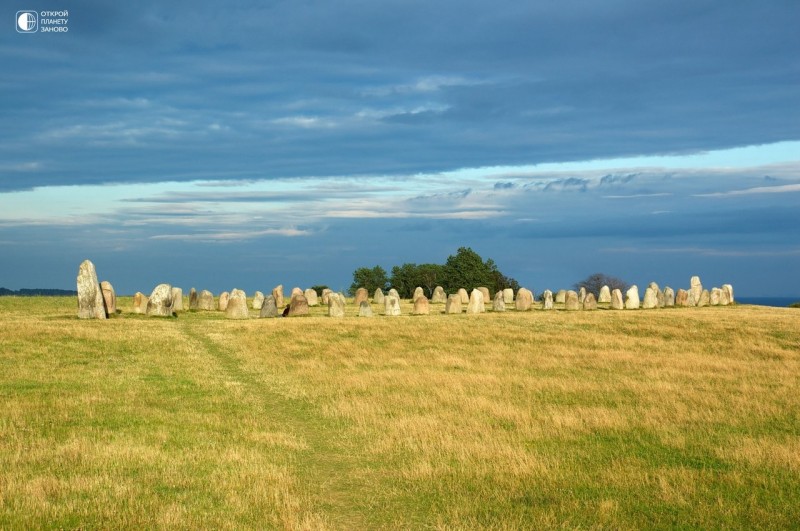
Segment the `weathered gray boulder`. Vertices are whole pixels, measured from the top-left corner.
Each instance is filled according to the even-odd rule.
[[[215,302],[213,294],[207,290],[203,290],[199,293],[198,300],[198,309],[205,311],[215,311]]]
[[[445,309],[445,314],[458,314],[462,313],[462,300],[460,294],[452,294],[448,296],[448,297]]]
[[[717,287],[713,287],[710,292],[709,304],[712,306],[716,306],[720,305],[720,302],[722,290]]]
[[[138,314],[146,314],[147,310],[148,300],[147,296],[140,292],[136,292],[133,298],[133,313]]]
[[[272,289],[272,295],[275,300],[276,305],[278,308],[282,308],[285,302],[284,300],[283,285],[279,283],[279,285]]]
[[[699,307],[704,307],[709,305],[710,297],[709,291],[707,289],[703,289],[701,293],[700,297],[697,303],[698,308]]]
[[[259,314],[259,318],[269,318],[278,317],[280,314],[277,307],[274,297],[271,295],[267,295],[265,298]]]
[[[398,301],[400,300],[400,296],[398,292],[395,288],[391,288],[388,293],[388,295],[395,297],[399,300]]]
[[[631,309],[639,309],[641,304],[637,286],[633,285],[628,289],[626,293],[625,308],[630,310]]]
[[[116,297],[114,289],[111,283],[107,281],[103,281],[99,284],[101,289],[106,312],[107,315],[112,315],[116,314]]]
[[[380,288],[376,288],[376,289],[373,296],[373,302],[378,305],[384,305],[385,297],[384,293],[383,292]]]
[[[648,287],[645,291],[644,298],[642,302],[642,309],[652,309],[658,307],[658,301],[656,295],[657,291],[654,291],[652,287]]]
[[[293,317],[307,315],[309,314],[309,308],[308,303],[305,297],[302,292],[295,294],[292,296],[287,314],[288,317]]]
[[[172,287],[168,284],[159,284],[152,292],[147,303],[146,312],[148,316],[168,317],[172,316]]]
[[[343,299],[338,293],[329,294],[328,301],[328,317],[342,318],[345,316],[344,303]]]
[[[622,294],[620,289],[614,289],[611,293],[611,300],[610,305],[611,309],[616,310],[620,310],[624,309],[623,299]]]
[[[518,311],[530,311],[533,301],[533,293],[529,290],[523,287],[518,290],[517,293],[515,303],[515,309]]]
[[[99,284],[94,264],[89,260],[84,260],[79,266],[78,274],[76,279],[78,296],[78,317],[82,319],[106,319],[107,315],[102,290]]]
[[[485,312],[484,297],[483,292],[478,289],[473,289],[471,293],[466,312],[468,314],[476,314]]]
[[[389,294],[385,296],[384,301],[384,314],[387,316],[397,316],[401,315],[400,301],[399,296],[393,295],[390,290]]]
[[[722,287],[723,292],[726,294],[725,300],[727,300],[727,304],[732,304],[735,302],[734,299],[734,295],[733,286],[730,284],[724,284]]]
[[[690,293],[689,302],[693,301],[695,303],[691,306],[696,306],[699,302],[702,294],[703,288],[699,276],[692,276],[690,280],[690,287],[689,291]]]
[[[219,311],[225,312],[228,308],[230,297],[230,293],[226,291],[220,294],[218,298],[218,307]]]
[[[494,295],[493,301],[492,310],[496,312],[505,312],[505,299],[503,291],[499,291]]]
[[[665,307],[675,307],[675,292],[670,286],[665,287],[663,292],[665,301]]]
[[[446,303],[447,297],[445,292],[442,286],[436,286],[435,288],[430,302],[433,304],[442,304]]]
[[[319,297],[314,289],[309,288],[304,291],[304,295],[306,298],[310,307],[315,307],[319,305]]]
[[[260,291],[256,291],[253,299],[252,306],[254,310],[260,310],[263,304],[264,298],[264,294]]]
[[[227,307],[225,313],[226,318],[231,319],[249,319],[249,313],[247,305],[247,298],[246,294],[243,290],[233,289],[230,293]],[[263,307],[263,296],[262,294],[261,305]],[[261,307],[258,308],[260,311]]]
[[[504,303],[507,304],[513,304],[514,302],[514,292],[512,288],[506,288],[502,290]]]
[[[582,305],[585,299],[587,292],[585,287],[581,286],[578,292],[578,302]]]
[[[682,289],[678,289],[675,299],[675,306],[682,307],[689,306],[688,300],[689,296],[689,291]]]
[[[567,290],[565,297],[565,309],[571,311],[575,311],[580,309],[581,307],[578,293],[573,290]]]
[[[557,303],[564,304],[565,302],[567,293],[566,290],[559,290],[555,295],[555,302]]]
[[[360,302],[359,306],[359,310],[358,317],[373,317],[373,311],[371,306],[369,302],[365,300]]]
[[[196,290],[193,286],[189,293],[189,310],[199,310],[199,298]]]
[[[429,301],[424,294],[415,298],[413,302],[413,315],[428,315],[430,312],[430,308]]]
[[[542,309],[547,310],[552,310],[554,306],[553,295],[552,290],[545,290],[542,294]]]
[[[173,305],[172,307],[173,311],[184,311],[182,288],[172,286],[172,295]]]
[[[412,296],[412,301],[415,301],[418,297],[425,296],[423,288],[418,286],[415,289]]]
[[[354,298],[354,306],[360,307],[361,302],[368,301],[369,296],[368,292],[366,288],[361,287],[357,289]]]
[[[457,292],[461,299],[462,304],[468,304],[469,302],[469,295],[466,290],[465,288],[460,288]]]
[[[611,291],[608,285],[603,285],[600,290],[597,302],[600,303],[611,303]]]
[[[592,292],[587,293],[582,305],[583,310],[597,310],[597,303],[595,297]]]
[[[478,289],[483,295],[483,299],[485,303],[491,300],[492,300],[491,295],[487,287],[479,287],[475,289]]]

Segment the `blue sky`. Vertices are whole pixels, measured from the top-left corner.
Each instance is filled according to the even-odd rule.
[[[160,282],[215,291],[323,284],[344,290],[356,267],[444,261],[461,246],[470,246],[535,292],[566,287],[598,270],[643,286],[652,280],[679,288],[697,273],[707,286],[733,283],[738,295],[800,295],[800,232],[797,221],[800,192],[800,5],[796,0],[755,2],[610,0],[522,1],[330,2],[68,2],[13,0],[3,7],[8,23],[0,32],[0,170],[0,287],[72,287],[79,262],[88,257],[120,293],[147,292]],[[17,34],[12,21],[18,9],[69,10],[68,33]]]

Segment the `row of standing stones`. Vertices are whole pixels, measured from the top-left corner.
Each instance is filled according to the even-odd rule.
[[[568,311],[595,310],[603,303],[613,310],[634,309],[649,309],[678,306],[693,307],[728,305],[734,302],[733,287],[727,283],[720,288],[704,289],[698,276],[693,276],[688,290],[680,289],[676,292],[670,287],[660,288],[654,281],[649,284],[642,299],[636,285],[628,289],[624,297],[619,289],[610,290],[607,285],[602,287],[597,298],[583,288],[578,290],[543,291],[539,301],[542,310],[552,310],[559,303]],[[441,286],[437,286],[429,300],[425,295],[422,287],[417,287],[412,298],[414,315],[428,315],[432,304],[445,304],[445,314],[463,314],[465,304],[467,314],[483,313],[490,299],[493,312],[504,312],[508,304],[518,311],[531,311],[536,301],[531,290],[520,288],[515,295],[512,289],[499,290],[492,299],[486,287],[474,288],[470,294],[463,288],[448,296]],[[287,305],[282,285],[278,285],[269,296],[257,291],[253,297],[252,308],[259,311],[259,317],[300,316],[309,314],[309,308],[321,304],[328,307],[328,315],[332,317],[345,317],[345,295],[324,289],[320,298],[313,289],[293,288]],[[80,265],[77,279],[78,303],[78,317],[104,319],[117,312],[114,288],[108,281],[98,282],[95,268],[91,261],[87,260]],[[196,291],[193,287],[189,293],[189,310],[223,311],[228,319],[249,319],[246,293],[238,289],[221,293],[217,301],[209,290]],[[133,313],[167,317],[178,311],[184,310],[182,289],[166,284],[158,284],[149,297],[140,292],[134,294]],[[384,315],[391,316],[401,315],[400,296],[394,288],[385,295],[380,288],[373,293],[373,303],[384,307]],[[354,303],[360,317],[374,316],[367,289],[360,288],[355,292]]]

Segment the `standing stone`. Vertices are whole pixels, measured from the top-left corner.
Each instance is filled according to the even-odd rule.
[[[388,293],[388,295],[395,297],[399,300],[398,301],[400,300],[400,296],[398,292],[395,288],[391,288]]]
[[[295,297],[297,295],[303,295],[304,297],[304,293],[302,289],[298,287],[293,287],[291,293],[291,298]]]
[[[284,305],[284,300],[283,285],[281,284],[272,289],[272,295],[275,300],[276,306],[281,309]]]
[[[447,314],[458,314],[462,313],[462,300],[460,294],[453,294],[449,295],[446,303],[445,312]]]
[[[202,290],[198,297],[198,309],[206,311],[215,311],[215,303],[213,294],[207,290]]]
[[[599,296],[597,302],[600,303],[610,303],[611,299],[611,293],[609,288],[606,284],[600,288]]]
[[[682,289],[678,289],[675,299],[675,306],[682,307],[689,306],[688,299],[690,293],[686,290]]]
[[[703,289],[699,276],[692,276],[690,282],[690,301],[694,301],[693,306],[697,305],[700,299]]]
[[[277,317],[279,314],[275,300],[272,295],[267,295],[265,298],[259,314],[259,318],[270,318]]]
[[[557,303],[564,304],[566,299],[566,294],[567,294],[566,290],[560,290],[556,293],[555,298],[555,302]]]
[[[383,292],[380,288],[376,288],[376,289],[373,296],[373,301],[374,303],[379,305],[383,305],[385,300],[385,296]]]
[[[434,304],[442,304],[446,303],[447,297],[445,292],[442,286],[436,286],[435,288],[430,302]]]
[[[701,294],[697,304],[698,307],[704,307],[709,305],[710,297],[709,291],[705,289],[701,291]]]
[[[172,287],[168,284],[160,284],[155,287],[150,296],[147,305],[146,312],[148,316],[153,316],[168,317],[172,316]]]
[[[107,315],[103,297],[103,293],[98,280],[94,264],[89,260],[85,260],[80,264],[78,274],[76,279],[78,296],[78,317],[82,319],[106,319]]]
[[[727,300],[727,304],[733,304],[734,302],[734,295],[733,286],[730,284],[724,284],[722,287],[723,292],[725,292],[727,296],[726,298]]]
[[[428,315],[430,312],[430,307],[428,298],[424,294],[415,298],[413,302],[413,315]]]
[[[573,290],[566,291],[565,300],[565,309],[570,311],[574,311],[579,310],[581,306],[579,301],[579,297],[578,293]]]
[[[249,319],[249,313],[247,305],[247,298],[246,294],[243,290],[233,289],[230,293],[228,304],[225,313],[226,318],[231,319]],[[261,306],[263,307],[263,296],[262,294]]]
[[[322,292],[322,297],[321,297],[323,306],[327,306],[328,305],[329,299],[330,294],[334,291],[329,288],[324,288]]]
[[[416,287],[413,293],[412,297],[412,301],[414,301],[418,298],[424,296],[424,291],[422,287]]]
[[[726,305],[730,304],[730,301],[728,292],[723,287],[720,291],[720,305]]]
[[[487,287],[479,287],[475,289],[477,289],[483,294],[483,298],[484,302],[487,302],[491,300],[491,295]]]
[[[309,308],[308,303],[305,297],[302,292],[294,295],[291,299],[287,314],[286,315],[290,317],[308,315],[309,313]]]
[[[578,293],[578,302],[582,305],[586,297],[587,292],[585,287],[582,286],[579,290]]]
[[[611,293],[611,300],[610,305],[611,309],[616,310],[622,310],[624,307],[623,301],[622,294],[620,289],[614,289]]]
[[[593,293],[589,292],[586,296],[583,302],[583,310],[597,310],[597,303],[595,297]]]
[[[657,290],[659,291],[656,291],[657,305],[660,309],[666,306],[666,299],[664,294],[661,290]]]
[[[399,296],[393,295],[390,290],[389,294],[385,296],[384,301],[384,314],[387,316],[397,316],[401,315],[400,301]]]
[[[116,314],[116,297],[114,289],[111,283],[107,281],[102,281],[100,285],[107,315],[112,315]]]
[[[484,298],[483,293],[478,289],[473,289],[471,293],[466,312],[468,314],[476,314],[485,312]]]
[[[502,290],[504,303],[507,304],[513,304],[514,302],[514,292],[512,288],[506,288]]]
[[[230,299],[230,293],[226,291],[220,294],[218,300],[218,307],[219,311],[225,312],[228,307]]]
[[[357,288],[354,298],[354,306],[360,307],[361,302],[368,301],[369,295],[367,289],[363,287]]]
[[[656,294],[657,292],[653,290],[650,286],[646,288],[642,305],[642,309],[652,309],[658,307],[658,302]]]
[[[173,311],[182,311],[184,310],[182,289],[178,287],[173,286],[172,289]]]
[[[371,306],[369,302],[365,300],[360,302],[359,306],[359,310],[358,317],[373,317],[373,312]]]
[[[462,304],[468,304],[469,302],[469,296],[465,288],[460,288],[457,293],[460,296]]]
[[[700,298],[696,299],[695,297],[695,293],[690,289],[688,292],[686,299],[686,306],[691,307],[696,307],[699,299]]]
[[[134,307],[133,312],[137,314],[146,314],[147,310],[148,301],[148,297],[141,293],[142,292],[138,292],[134,295],[133,302]]]
[[[542,309],[547,310],[552,310],[554,306],[553,295],[552,291],[546,289],[542,294]]]
[[[722,290],[714,286],[710,292],[710,296],[709,303],[712,306],[716,306],[720,305],[720,302]]]
[[[492,310],[496,312],[505,312],[505,299],[503,291],[499,291],[494,295]]]
[[[525,288],[520,288],[517,292],[515,303],[515,309],[518,311],[529,311],[531,308],[533,300],[533,295],[531,291]]]
[[[199,310],[199,301],[198,294],[195,288],[191,287],[189,294],[189,306],[190,310]]]
[[[670,286],[665,287],[663,292],[665,301],[665,307],[675,307],[675,295],[674,291]]]
[[[333,293],[329,295],[328,302],[328,317],[342,318],[345,316],[344,301],[342,297],[339,294]]]
[[[315,307],[319,305],[319,299],[317,294],[314,289],[309,288],[304,291],[304,295],[306,298],[310,307]]]
[[[256,291],[253,299],[252,306],[254,310],[260,310],[263,304],[264,298],[264,294],[260,291]]]
[[[625,309],[639,309],[641,304],[637,286],[633,285],[626,291]]]

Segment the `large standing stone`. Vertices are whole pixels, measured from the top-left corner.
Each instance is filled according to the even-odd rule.
[[[505,299],[503,291],[499,291],[494,295],[492,310],[496,312],[505,312]]]
[[[230,293],[226,291],[220,294],[218,298],[218,307],[219,311],[225,312],[228,307],[230,299]]]
[[[261,308],[259,315],[259,317],[264,318],[268,318],[277,317],[279,314],[275,300],[272,295],[267,295]]]
[[[385,297],[385,296],[381,288],[376,288],[376,289],[373,296],[373,302],[376,304],[380,305],[384,305]]]
[[[308,303],[305,297],[302,292],[294,295],[291,299],[287,314],[286,315],[289,317],[301,316],[309,314],[309,308]]]
[[[390,290],[389,294],[385,296],[384,301],[384,314],[387,316],[397,316],[401,315],[400,301],[399,296],[393,295]]]
[[[388,295],[395,297],[399,300],[398,301],[400,300],[400,296],[398,292],[395,288],[391,288],[388,293]]]
[[[587,291],[585,287],[581,286],[578,292],[578,302],[582,305],[586,297]]]
[[[734,299],[734,295],[733,286],[730,284],[724,284],[722,287],[723,292],[726,292],[728,304],[732,304],[735,302]]]
[[[182,289],[178,287],[173,286],[172,289],[173,311],[182,311],[184,310]]]
[[[276,306],[281,309],[284,305],[284,300],[283,285],[281,284],[272,289],[272,295],[275,300]]]
[[[254,310],[260,310],[263,304],[264,300],[264,294],[260,291],[256,291],[253,299],[252,306]]]
[[[504,303],[507,304],[513,304],[514,302],[514,292],[512,288],[506,288],[502,290]]]
[[[360,302],[359,306],[359,310],[358,317],[373,317],[373,312],[371,306],[369,302],[365,300]]]
[[[622,294],[620,289],[614,289],[611,293],[611,300],[610,305],[611,309],[616,310],[622,310],[624,307],[623,301]]]
[[[147,296],[140,292],[136,292],[133,298],[133,303],[134,307],[133,309],[133,313],[138,314],[146,314],[147,310],[148,300]]]
[[[477,289],[483,294],[483,298],[484,302],[488,302],[488,301],[492,300],[491,295],[487,287],[479,287],[475,289]]]
[[[331,293],[335,293],[329,288],[324,288],[322,292],[322,297],[321,295],[322,303],[323,305],[327,307],[329,301],[329,297]]]
[[[102,290],[99,284],[94,264],[89,260],[85,260],[80,265],[76,281],[77,285],[78,299],[78,317],[82,319],[107,319],[107,314],[104,302]]]
[[[418,286],[415,289],[412,296],[412,301],[414,301],[418,298],[424,296],[424,292],[423,288]]]
[[[555,302],[560,304],[564,304],[565,302],[567,293],[566,290],[560,290],[556,293],[555,298]]]
[[[688,300],[689,296],[689,291],[682,289],[678,289],[675,300],[675,305],[679,307],[684,307],[689,306]]]
[[[306,298],[310,307],[315,307],[319,305],[319,299],[317,294],[314,289],[309,288],[304,291],[304,295]]]
[[[656,291],[657,305],[660,309],[666,306],[666,298],[664,294],[661,290],[657,290],[659,291]]]
[[[462,302],[460,294],[452,294],[448,296],[448,297],[445,309],[445,314],[458,314],[462,313]]]
[[[202,290],[198,297],[198,309],[205,311],[215,311],[215,302],[213,294],[207,290]]]
[[[478,289],[473,289],[470,295],[470,297],[466,312],[468,314],[474,314],[483,313],[485,310],[484,300],[484,296],[482,292]]]
[[[432,298],[430,302],[433,304],[442,304],[446,303],[447,297],[445,292],[442,286],[436,286],[433,293]]]
[[[599,296],[597,302],[600,303],[610,303],[611,299],[611,292],[609,286],[605,285],[600,288]]]
[[[230,293],[228,304],[225,313],[226,318],[231,319],[249,319],[249,313],[247,305],[247,298],[246,294],[243,290],[233,289]],[[263,305],[263,297],[262,299],[262,307]]]
[[[730,304],[729,294],[727,290],[723,287],[720,291],[720,305],[726,305]]]
[[[554,306],[553,295],[552,291],[548,289],[542,293],[542,309],[547,310],[552,310]]]
[[[413,302],[413,315],[428,315],[430,312],[430,307],[428,298],[424,294],[415,298]]]
[[[290,297],[292,298],[298,295],[303,295],[304,297],[304,293],[302,289],[298,287],[293,287],[291,292],[291,296]]]
[[[196,289],[192,286],[189,293],[189,306],[190,310],[199,310],[199,298]]]
[[[460,296],[462,304],[468,304],[469,302],[469,295],[466,290],[465,288],[460,288],[457,293]]]
[[[328,317],[342,318],[345,316],[344,301],[342,297],[339,294],[333,293],[329,295],[328,302]]]
[[[579,297],[578,293],[573,290],[566,291],[565,300],[565,309],[571,311],[575,311],[580,309],[580,304]]]
[[[583,302],[583,310],[597,310],[597,303],[595,297],[593,293],[589,292],[586,296]]]
[[[369,295],[367,289],[363,287],[359,287],[356,291],[354,298],[354,306],[360,307],[361,302],[368,301]]]
[[[700,297],[697,303],[697,306],[700,307],[708,306],[709,304],[710,299],[710,295],[708,290],[704,289],[701,293]]]
[[[675,307],[675,291],[670,287],[668,286],[664,288],[664,292],[665,306],[668,307]]]
[[[644,298],[642,304],[642,309],[652,309],[658,307],[658,302],[656,294],[657,292],[653,290],[653,288],[649,286],[645,291]]]
[[[529,311],[531,308],[533,300],[533,295],[531,291],[525,288],[520,288],[517,292],[515,303],[515,309],[518,311]]]
[[[116,314],[116,297],[114,289],[112,285],[109,281],[101,281],[100,286],[105,306],[106,314],[111,315]]]
[[[720,305],[720,302],[722,290],[714,286],[710,292],[710,296],[709,303],[712,306],[716,306]]]
[[[633,285],[626,291],[625,309],[639,309],[641,304],[637,286]]]
[[[661,291],[659,285],[655,282],[653,281],[648,284],[648,286],[655,292]]]
[[[168,284],[160,284],[154,288],[148,300],[146,312],[148,316],[153,316],[168,317],[172,316],[172,287]]]
[[[690,301],[694,301],[693,306],[697,305],[700,299],[703,289],[699,276],[692,276],[690,280]]]

